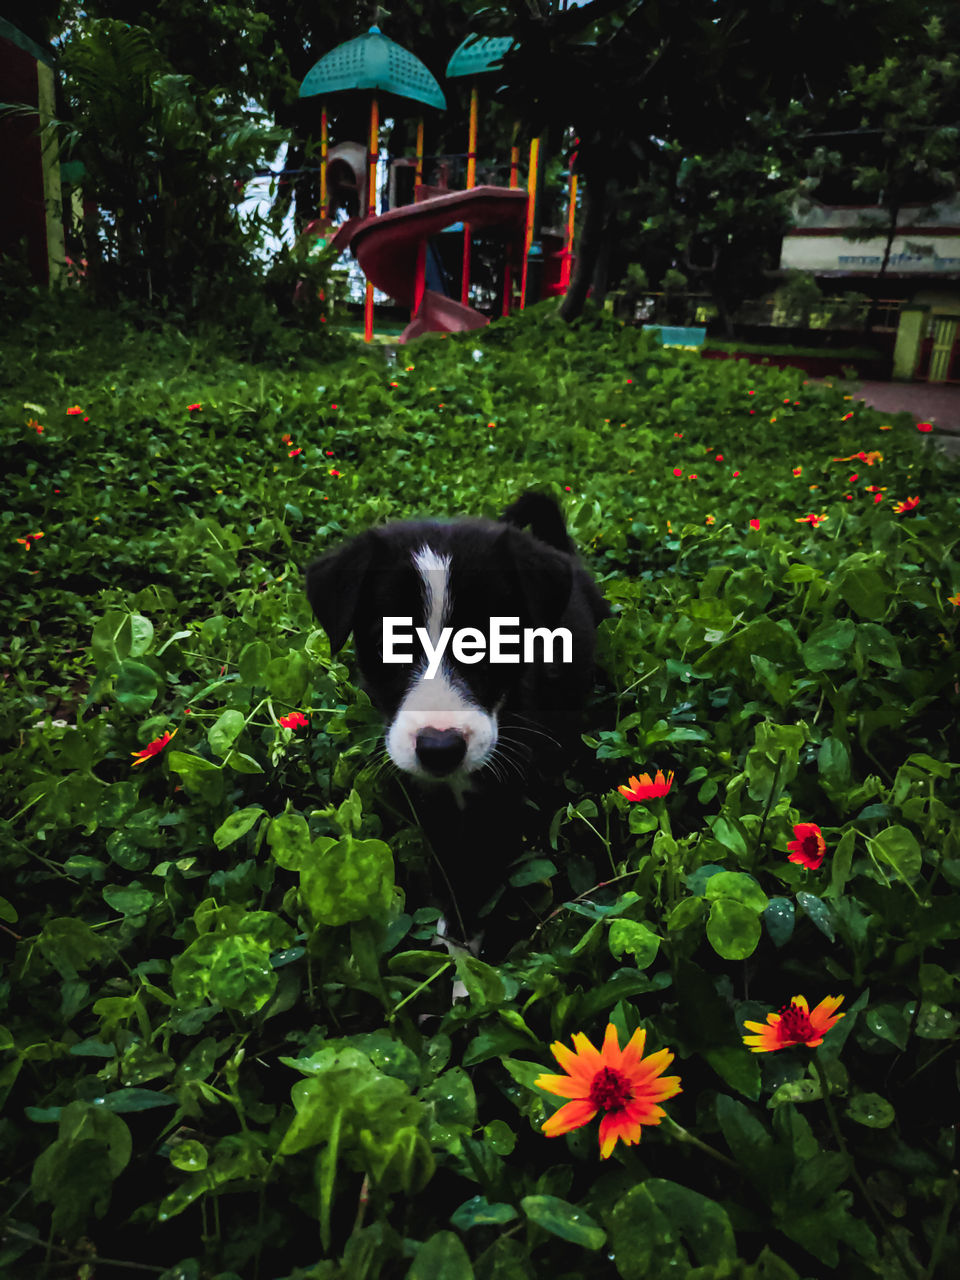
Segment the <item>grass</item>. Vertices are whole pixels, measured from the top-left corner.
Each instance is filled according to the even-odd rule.
[[[129,312],[105,316],[22,297],[19,328],[3,341],[1,564],[8,586],[3,647],[0,1051],[5,1204],[0,1270],[15,1279],[58,1276],[78,1268],[199,1280],[656,1277],[936,1276],[957,1270],[955,1079],[960,860],[958,471],[905,414],[889,419],[802,375],[667,350],[600,315],[565,328],[548,305],[464,336],[371,350],[328,333],[257,332],[258,363],[225,331],[186,334]],[[496,514],[528,486],[555,494],[615,613],[601,633],[602,676],[585,725],[584,754],[557,783],[559,799],[508,879],[526,892],[525,941],[500,963],[433,947],[436,907],[410,888],[431,862],[400,785],[377,770],[379,725],[343,653],[333,658],[303,599],[302,568],[315,552],[377,522],[421,514]],[[558,1100],[535,1083],[552,1066],[549,1044],[583,1032],[597,1045],[612,1022],[621,1042],[643,1029],[648,1054],[668,1048],[683,1088],[634,1144],[600,1159],[596,1120],[558,1138],[541,1131]],[[840,1019],[820,1045],[750,1054],[743,1030],[798,996],[842,996]],[[617,791],[630,774],[674,770],[668,796],[632,803]],[[786,856],[801,823],[823,833],[823,862],[808,869]]]

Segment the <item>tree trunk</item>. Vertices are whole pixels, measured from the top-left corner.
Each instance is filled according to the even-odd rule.
[[[882,287],[885,280],[891,254],[893,242],[897,235],[900,204],[898,202],[887,207],[890,219],[888,224],[883,257],[880,269],[875,279],[868,309],[863,326],[864,336],[872,333],[878,311],[878,292]]]
[[[589,288],[592,283],[602,248],[608,199],[606,183],[602,177],[584,174],[584,218],[577,246],[575,270],[560,308],[560,316],[569,323],[579,317],[583,310]]]

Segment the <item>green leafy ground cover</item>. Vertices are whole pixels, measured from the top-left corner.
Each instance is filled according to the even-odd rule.
[[[801,375],[663,350],[603,317],[565,328],[541,308],[483,333],[389,350],[354,348],[347,360],[243,365],[207,343],[105,323],[84,340],[58,325],[26,327],[3,351],[1,562],[4,574],[1,1067],[2,1275],[454,1280],[699,1277],[937,1276],[955,1273],[960,789],[958,665],[960,479],[908,417],[888,419]],[[388,517],[496,513],[530,485],[556,494],[616,613],[602,628],[603,677],[587,723],[588,763],[564,780],[569,797],[512,873],[537,908],[528,941],[499,964],[447,953],[431,944],[436,911],[396,890],[394,871],[429,862],[398,785],[381,770],[376,717],[310,619],[301,572],[316,550]],[[624,1040],[642,1026],[650,1052],[669,1047],[683,1088],[638,1143],[600,1161],[596,1122],[556,1139],[540,1131],[559,1100],[533,1084],[553,1063],[548,1044],[584,1031],[597,1045],[611,1020]],[[754,1055],[743,1046],[744,1019],[763,1020],[795,996],[842,995],[844,1015],[821,1045]],[[799,822],[819,825],[828,851],[818,871],[787,861],[787,844]],[[675,770],[667,798],[633,805],[616,791],[630,773]],[[307,728],[278,723],[299,711]]]

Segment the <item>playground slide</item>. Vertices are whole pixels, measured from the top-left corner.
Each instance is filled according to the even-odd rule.
[[[468,222],[472,229],[485,226],[513,224],[518,238],[522,233],[526,217],[527,193],[523,190],[489,186],[479,186],[469,190],[447,192],[371,217],[351,220],[340,229],[331,244],[341,249],[351,248],[367,278],[379,289],[403,305],[413,308],[416,302],[417,267],[421,244],[444,228],[458,221]],[[481,313],[442,295],[425,290],[418,312],[403,336],[405,340],[427,330],[456,331],[479,327],[488,321]]]

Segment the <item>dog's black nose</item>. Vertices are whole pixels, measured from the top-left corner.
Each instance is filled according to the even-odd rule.
[[[426,771],[438,777],[442,777],[450,773],[461,763],[466,753],[466,742],[462,733],[454,729],[440,730],[428,727],[419,731],[416,738],[416,755],[419,762]]]

